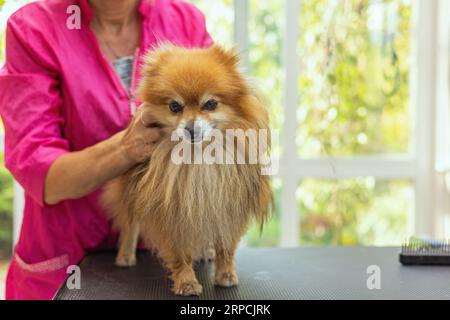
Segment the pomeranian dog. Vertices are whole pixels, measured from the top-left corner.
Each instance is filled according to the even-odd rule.
[[[156,252],[170,273],[174,294],[186,296],[200,295],[203,289],[196,277],[192,263],[203,258],[205,252],[214,252],[215,268],[215,284],[222,287],[236,286],[238,282],[235,266],[235,253],[241,238],[253,220],[263,225],[267,218],[272,199],[268,176],[261,175],[261,163],[245,163],[207,164],[175,163],[172,158],[173,148],[181,142],[172,140],[173,133],[181,128],[189,134],[191,146],[210,144],[205,137],[212,129],[225,133],[233,129],[252,130],[268,129],[268,114],[266,108],[239,69],[239,57],[234,50],[228,50],[216,45],[206,49],[186,49],[168,45],[151,52],[147,55],[143,69],[143,78],[138,92],[139,98],[144,104],[145,116],[154,120],[163,132],[163,137],[154,147],[149,160],[108,183],[104,190],[102,200],[113,221],[113,226],[120,231],[119,249],[115,264],[122,267],[130,267],[136,264],[136,247],[140,236],[145,244]],[[233,142],[233,148],[247,154],[250,148],[240,145],[242,140]]]

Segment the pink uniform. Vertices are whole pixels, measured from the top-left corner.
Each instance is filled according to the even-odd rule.
[[[6,299],[51,299],[66,277],[66,270],[69,265],[77,264],[88,251],[115,247],[117,237],[113,233],[98,200],[100,191],[95,192],[81,199],[65,201],[55,206],[45,206],[43,199],[44,181],[50,166],[58,157],[68,152],[82,150],[108,138],[126,127],[131,119],[134,105],[138,105],[132,96],[139,78],[140,66],[144,52],[165,41],[187,47],[205,47],[211,45],[212,41],[206,30],[204,16],[193,6],[181,0],[141,0],[139,12],[142,17],[142,35],[141,46],[136,55],[136,64],[131,91],[127,91],[115,71],[102,54],[94,34],[88,26],[94,14],[86,0],[49,0],[34,2],[22,8],[9,19],[7,30],[6,64],[0,72],[0,111],[5,127],[5,160],[6,166],[25,190],[25,203],[24,218],[19,241],[7,276]],[[67,21],[75,11],[67,13],[69,5],[77,5],[81,10],[81,29],[68,29]],[[69,26],[77,21],[69,19]]]

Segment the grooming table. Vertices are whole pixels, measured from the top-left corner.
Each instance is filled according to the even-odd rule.
[[[203,295],[199,298],[188,298],[194,300],[223,300],[334,299],[450,299],[450,267],[426,267],[422,266],[404,267],[398,261],[398,248],[367,248],[357,247],[355,248],[309,248],[287,249],[239,249],[237,257],[237,267],[240,283],[239,287],[227,289],[218,288],[213,285],[213,265],[206,262],[197,264],[195,269],[199,280],[203,286]],[[60,300],[111,299],[151,299],[156,300],[187,299],[174,296],[169,289],[171,284],[166,273],[157,260],[149,253],[141,251],[138,255],[138,265],[130,269],[122,269],[114,266],[115,252],[105,252],[88,255],[81,263],[81,290],[68,290],[65,283],[54,298]],[[367,279],[371,276],[367,272],[368,267],[373,265],[378,266],[381,272],[381,290],[368,290]]]

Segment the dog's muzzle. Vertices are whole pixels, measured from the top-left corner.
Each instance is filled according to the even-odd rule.
[[[212,129],[208,122],[204,120],[199,120],[195,121],[191,121],[187,123],[184,129],[184,134],[186,139],[192,143],[195,143],[203,141],[205,137],[209,135]]]

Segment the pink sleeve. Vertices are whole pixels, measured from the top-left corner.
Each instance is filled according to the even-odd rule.
[[[28,29],[22,19],[9,19],[6,40],[6,64],[0,72],[0,112],[5,130],[5,165],[29,195],[40,205],[44,207],[44,184],[47,173],[51,165],[60,155],[69,152],[69,145],[67,140],[62,137],[62,129],[64,122],[61,112],[62,103],[57,76],[51,65],[51,57],[43,36],[38,38],[38,32]]]
[[[205,48],[211,46],[213,43],[213,41],[207,30],[205,17],[201,11],[192,4],[187,2],[183,0],[176,0],[171,3],[181,21],[182,27],[184,31],[190,42],[190,46],[195,48],[196,47]]]

